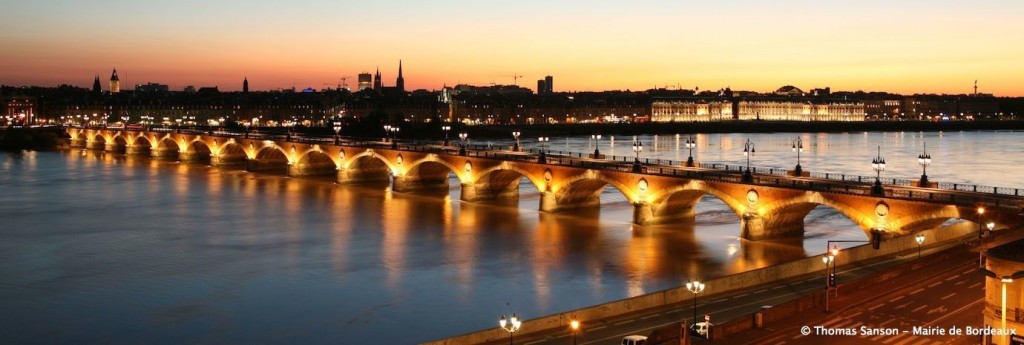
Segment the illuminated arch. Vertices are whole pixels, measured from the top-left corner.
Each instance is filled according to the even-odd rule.
[[[381,172],[394,175],[399,169],[395,166],[384,157],[377,154],[371,151],[365,151],[350,158],[347,158],[342,166],[343,169],[367,172]]]
[[[600,200],[600,194],[607,185],[611,185],[617,190],[631,203],[636,203],[638,198],[632,190],[615,179],[609,178],[598,172],[594,171],[587,171],[587,172],[570,177],[557,185],[554,189],[557,204],[569,206],[580,205],[584,206],[598,204]]]
[[[403,173],[406,176],[411,176],[420,179],[439,179],[448,180],[449,173],[454,174],[461,184],[468,180],[464,177],[468,174],[464,169],[460,169],[443,160],[440,160],[432,156],[430,156],[410,163]]]
[[[483,170],[479,172],[473,182],[477,184],[504,186],[518,185],[522,178],[525,178],[531,182],[538,191],[543,191],[545,184],[542,179],[538,178],[529,172],[520,168],[513,164],[507,164],[505,165],[500,165]]]
[[[837,211],[859,226],[869,236],[872,228],[883,226],[889,231],[896,232],[902,231],[897,223],[879,224],[878,217],[871,213],[866,213],[843,203],[824,197],[819,192],[811,192],[798,196],[774,201],[757,209],[757,214],[767,219],[766,227],[775,224],[802,222],[808,213],[819,205],[823,205]]]
[[[670,216],[675,212],[679,212],[683,210],[691,210],[704,195],[711,195],[722,202],[740,218],[747,212],[748,207],[746,203],[736,199],[727,193],[711,186],[704,181],[696,180],[691,180],[686,183],[681,184],[662,190],[652,197],[655,215],[662,217],[666,216]]]
[[[254,159],[262,161],[279,162],[289,163],[289,161],[287,153],[277,145],[268,145],[261,148],[254,154]]]

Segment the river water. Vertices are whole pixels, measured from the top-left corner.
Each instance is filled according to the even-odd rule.
[[[447,195],[394,194],[382,186],[337,186],[329,179],[293,178],[81,150],[0,155],[0,337],[5,343],[146,344],[210,343],[401,344],[430,340],[496,326],[499,315],[515,312],[526,319],[674,287],[692,278],[708,279],[823,253],[826,239],[867,239],[851,220],[824,206],[807,215],[805,239],[753,242],[739,240],[739,220],[722,202],[707,196],[697,206],[696,225],[631,226],[632,208],[613,187],[603,191],[601,210],[568,214],[540,214],[537,190],[523,182],[518,206],[461,203],[456,182]],[[1024,165],[1020,132],[885,133],[798,134],[804,140],[803,169],[869,175],[878,144],[889,165],[883,176],[915,179],[921,174],[915,160],[925,142],[934,162],[928,172],[932,180],[1021,188],[1024,183],[1014,171]],[[797,134],[723,134],[698,136],[697,161],[743,163],[742,146],[748,137],[756,144],[752,166],[792,167],[796,158],[790,147]],[[686,160],[685,138],[641,136],[644,157]],[[593,151],[587,138],[553,138],[545,148],[583,152]],[[631,137],[603,138],[599,144],[604,154],[632,155]],[[521,138],[527,148],[540,146],[534,139]]]

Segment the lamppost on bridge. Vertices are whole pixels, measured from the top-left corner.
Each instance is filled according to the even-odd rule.
[[[396,149],[398,148],[397,137],[400,130],[401,129],[397,126],[391,126],[389,130],[391,134],[391,140],[392,146],[391,144],[392,149]]]
[[[510,334],[510,345],[513,343],[514,333],[521,328],[522,322],[516,314],[512,314],[511,318],[506,319],[505,315],[501,315],[499,320],[499,324],[502,329],[506,331]]]
[[[592,134],[591,139],[594,140],[595,147],[594,156],[593,158],[598,159],[600,158],[600,154],[599,147],[602,136],[601,134]]]
[[[387,142],[389,139],[391,134],[391,130],[392,126],[389,124],[387,124],[383,126],[383,127],[385,131],[385,135],[383,139],[383,141]]]
[[[449,131],[451,130],[451,126],[449,125],[442,125],[441,128],[444,132],[444,139],[443,146],[448,146],[450,142],[449,141]]]
[[[517,130],[512,132],[512,135],[515,141],[514,148],[513,146],[513,151],[519,151],[520,149],[520,138],[521,132]]]
[[[884,196],[884,189],[881,182],[880,177],[880,173],[885,170],[886,164],[885,160],[880,154],[880,146],[878,146],[878,153],[877,157],[872,160],[872,168],[876,173],[876,179],[873,186],[871,190],[871,194],[877,196]]]
[[[468,136],[468,133],[464,132],[459,133],[460,143],[460,149],[459,154],[464,156],[465,154],[466,156],[466,144]]]
[[[247,121],[244,123],[245,131],[244,138],[248,139],[249,137],[251,123]]]
[[[822,261],[825,266],[826,285],[825,304],[825,311],[828,312],[829,310],[829,294],[834,279],[833,275],[829,271],[829,266],[835,261],[835,255],[827,254],[822,257]]]
[[[983,241],[983,231],[982,227],[983,221],[983,216],[985,212],[985,208],[980,206],[977,208],[978,222],[978,228],[979,250],[979,268],[984,268],[983,259],[984,250],[983,249],[984,242]]]
[[[570,327],[572,332],[573,338],[573,344],[576,345],[577,343],[576,335],[578,330],[580,327],[580,322],[574,318],[570,322]]]
[[[802,169],[800,160],[801,154],[803,150],[802,139],[801,137],[797,137],[793,142],[792,146],[792,150],[797,153],[797,163],[794,170],[794,176],[798,177],[802,176]]]
[[[698,280],[694,280],[686,284],[686,288],[694,295],[693,314],[693,324],[695,325],[697,322],[697,295],[703,291],[706,285]]]
[[[335,133],[335,137],[334,144],[339,146],[340,142],[340,131],[342,127],[341,123],[342,122],[336,121],[334,122],[333,123],[333,129]]]
[[[742,176],[742,181],[745,183],[752,183],[753,181],[752,173],[750,167],[750,157],[756,152],[755,145],[748,137],[744,145],[743,153],[746,159],[746,168]]]
[[[539,141],[541,143],[541,147],[538,158],[538,163],[543,164],[547,163],[546,162],[546,144],[550,139],[551,138],[544,136],[540,136],[542,137],[538,137],[538,143]]]
[[[689,155],[686,164],[687,167],[694,167],[695,163],[693,157],[693,150],[696,146],[697,143],[695,138],[690,134],[686,140],[685,143],[686,148],[689,150]]]
[[[126,131],[129,119],[130,119],[129,116],[123,116],[121,117],[122,121],[122,131]]]
[[[632,170],[634,173],[638,173],[642,171],[641,164],[639,158],[640,153],[643,151],[643,147],[642,142],[638,140],[634,140],[632,145],[632,149],[635,154],[635,158]]]
[[[919,182],[919,187],[928,187],[929,183],[928,178],[926,173],[926,169],[931,163],[931,158],[930,154],[927,154],[926,143],[924,143],[924,149],[923,153],[918,156],[918,162],[922,169],[922,174],[921,178]]]
[[[177,118],[176,120],[175,118],[176,126],[176,132],[180,132],[180,128],[182,121],[182,119],[181,118]]]
[[[919,235],[915,236],[915,240],[918,245],[918,258],[922,257],[921,256],[921,251],[922,245],[925,239],[925,238],[924,234],[917,234]]]

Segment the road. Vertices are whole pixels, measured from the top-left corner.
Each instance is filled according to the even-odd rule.
[[[966,330],[967,326],[980,328],[984,294],[984,278],[977,268],[977,258],[965,250],[961,255],[957,255],[941,263],[887,283],[878,290],[881,294],[864,291],[852,292],[859,301],[847,306],[842,310],[830,314],[818,313],[804,313],[797,322],[790,322],[760,339],[757,343],[781,345],[823,344],[882,344],[893,345],[978,344],[979,336],[951,335],[950,329]],[[713,343],[718,344],[739,344],[748,343],[750,335],[739,334]],[[931,330],[933,334],[914,333],[914,327]],[[894,334],[877,334],[863,330],[889,330]],[[842,335],[844,329],[851,331],[856,335]],[[801,334],[808,329],[802,327],[810,327],[810,336]]]
[[[763,285],[749,289],[723,294],[698,297],[697,316],[702,319],[705,313],[711,313],[713,324],[717,320],[728,320],[739,317],[746,317],[757,311],[763,306],[777,304],[798,298],[823,289],[825,282],[824,275],[816,274]],[[689,323],[693,316],[693,300],[663,308],[606,320],[594,321],[582,320],[581,330],[577,335],[577,344],[619,344],[622,337],[633,334],[646,335],[653,330],[685,319]],[[917,252],[896,256],[888,256],[864,263],[839,267],[839,282],[872,274],[907,263],[917,258]],[[542,344],[572,344],[572,335],[567,327],[563,332],[517,336],[514,343],[527,345]],[[924,251],[926,255],[934,254],[953,247],[965,252],[963,244],[956,243]],[[972,257],[977,265],[977,255],[963,254],[967,257]],[[495,344],[507,344],[507,340]]]

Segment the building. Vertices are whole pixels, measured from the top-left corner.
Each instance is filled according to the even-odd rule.
[[[652,101],[651,106],[651,121],[656,122],[701,122],[731,120],[733,117],[733,103],[725,100],[683,99],[657,99]]]
[[[120,91],[120,85],[119,78],[117,73],[116,68],[115,68],[112,73],[109,83],[110,88],[108,89],[112,93],[119,93]]]
[[[102,91],[101,86],[100,79],[98,75],[96,75],[93,83],[92,90],[95,93],[101,93]]]
[[[1014,344],[1024,344],[1024,240],[1018,240],[987,250],[985,286],[985,303],[983,311],[983,326],[1001,329],[1011,329],[1016,331],[1015,339],[1008,336],[992,336],[989,344],[1009,345]]]
[[[818,99],[800,99],[796,100],[764,98],[755,98],[736,101],[736,120],[795,121],[865,121],[864,104],[858,101],[828,100]]]
[[[169,86],[165,84],[153,83],[147,83],[140,85],[136,85],[135,90],[138,93],[156,93],[165,92],[163,93],[169,92]]]
[[[6,103],[6,113],[4,119],[6,125],[26,126],[36,123],[36,104],[30,97],[11,97]]]
[[[249,91],[249,83],[247,79],[247,77],[245,77],[243,81],[243,85],[242,92],[244,93],[248,93]]]
[[[362,73],[358,74],[358,84],[357,91],[361,91],[369,89],[373,87],[372,82],[373,84],[373,75],[367,72]]]
[[[863,101],[865,109],[865,115],[871,119],[896,119],[903,116],[902,100],[898,99],[869,99]]]
[[[547,76],[546,76],[544,80],[545,80],[546,93],[549,94],[553,93],[553,77],[549,75]]]
[[[544,79],[539,79],[541,80],[537,80],[537,94],[543,94],[547,91],[546,83]]]
[[[379,93],[383,92],[382,91],[383,83],[382,84],[381,74],[378,66],[377,69],[374,79],[373,86],[373,90]]]
[[[396,80],[396,88],[398,92],[405,92],[405,83],[403,75],[402,66],[402,62],[401,59],[399,63],[398,76]]]
[[[780,96],[803,96],[804,92],[800,89],[794,86],[790,85],[786,85],[776,90],[774,94]]]

